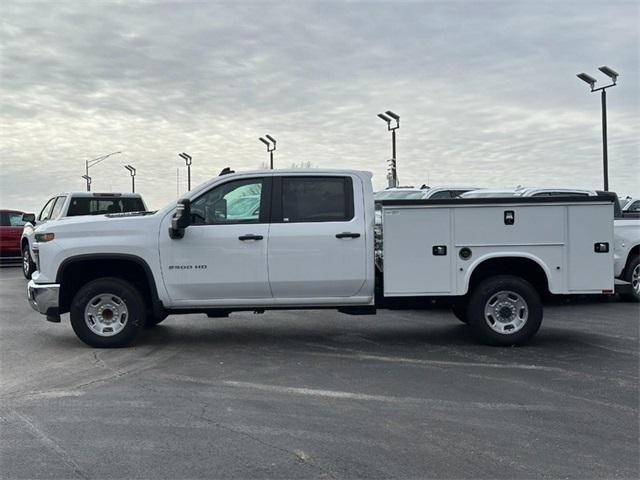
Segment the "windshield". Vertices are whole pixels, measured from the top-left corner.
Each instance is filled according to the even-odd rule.
[[[98,198],[86,197],[73,198],[67,212],[67,216],[96,215],[129,212],[144,211],[145,208],[141,198],[126,198],[118,197],[114,198],[102,197]]]
[[[374,194],[374,200],[392,200],[415,199],[422,199],[424,196],[424,192],[420,191],[405,191],[392,190],[388,191],[384,191],[378,192]]]

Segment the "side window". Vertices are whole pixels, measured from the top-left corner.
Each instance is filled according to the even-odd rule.
[[[320,222],[349,221],[354,217],[353,190],[351,177],[282,177],[282,221],[286,223],[301,222]]]
[[[432,199],[448,199],[452,198],[451,193],[450,191],[446,190],[438,192],[437,192],[433,194],[433,195],[428,198]]]
[[[628,208],[627,210],[633,212],[639,212],[640,210],[640,201],[634,201]]]
[[[232,181],[215,187],[196,199],[191,204],[192,225],[232,224],[245,223],[259,223],[261,219],[261,201],[264,179],[247,179]]]
[[[23,226],[26,224],[25,223],[22,219],[22,214],[14,213],[9,213],[8,216],[8,221],[9,225],[13,227],[18,227]]]
[[[47,202],[42,210],[39,215],[38,220],[41,221],[48,220],[51,216],[51,212],[53,207],[56,200],[56,196]]]
[[[56,202],[53,208],[51,213],[50,218],[57,218],[61,211],[66,199],[66,197],[62,196],[58,197]]]

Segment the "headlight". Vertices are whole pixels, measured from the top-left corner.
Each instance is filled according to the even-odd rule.
[[[36,233],[35,236],[35,241],[41,243],[48,242],[54,240],[55,236],[54,233]]]

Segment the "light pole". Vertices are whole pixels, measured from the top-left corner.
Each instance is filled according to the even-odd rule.
[[[191,178],[190,169],[192,162],[192,157],[186,153],[183,152],[179,154],[180,157],[184,159],[188,170],[188,191],[190,191],[191,187]]]
[[[132,193],[135,193],[135,184],[136,168],[130,165],[125,165],[124,168],[126,168],[130,173],[131,178],[132,182]]]
[[[391,131],[392,137],[392,157],[390,161],[390,171],[388,174],[388,187],[398,187],[398,181],[396,163],[396,131],[399,127],[400,116],[389,110],[384,113],[386,114],[380,113],[377,116],[387,123],[388,131]]]
[[[596,79],[585,73],[577,74],[577,77],[589,84],[592,92],[601,91],[602,127],[603,159],[604,190],[608,191],[609,187],[608,176],[608,156],[607,133],[606,93],[606,89],[616,85],[619,74],[612,69],[606,66],[602,66],[598,69],[612,80],[612,83],[603,87],[595,88]]]
[[[273,159],[274,155],[273,153],[276,149],[276,140],[271,136],[267,134],[267,135],[264,136],[268,139],[261,137],[258,139],[267,146],[267,151],[270,155],[270,169],[274,169],[274,163]]]
[[[91,191],[91,177],[89,177],[89,168],[96,165],[111,156],[123,153],[120,151],[116,151],[118,152],[113,152],[109,154],[101,156],[91,160],[86,160],[86,170],[85,175],[81,178],[85,178],[87,185],[87,192]]]

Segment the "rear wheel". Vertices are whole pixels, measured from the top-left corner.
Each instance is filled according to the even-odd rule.
[[[29,246],[25,245],[22,250],[22,271],[25,278],[30,279],[33,273],[36,269],[36,266],[30,254]]]
[[[525,343],[535,335],[539,328],[543,317],[543,309],[539,294],[531,284],[519,277],[508,275],[502,275],[488,278],[481,282],[471,295],[467,311],[467,318],[475,336],[484,343],[492,345],[519,345]]]
[[[629,264],[627,265],[623,279],[631,284],[631,289],[620,296],[627,301],[636,302],[640,302],[640,255],[636,255],[631,258]]]
[[[109,348],[127,346],[137,337],[145,323],[145,305],[142,297],[136,288],[127,282],[117,278],[105,278],[91,281],[80,289],[75,295],[70,308],[70,316],[72,328],[78,337],[87,345],[98,348]]]

